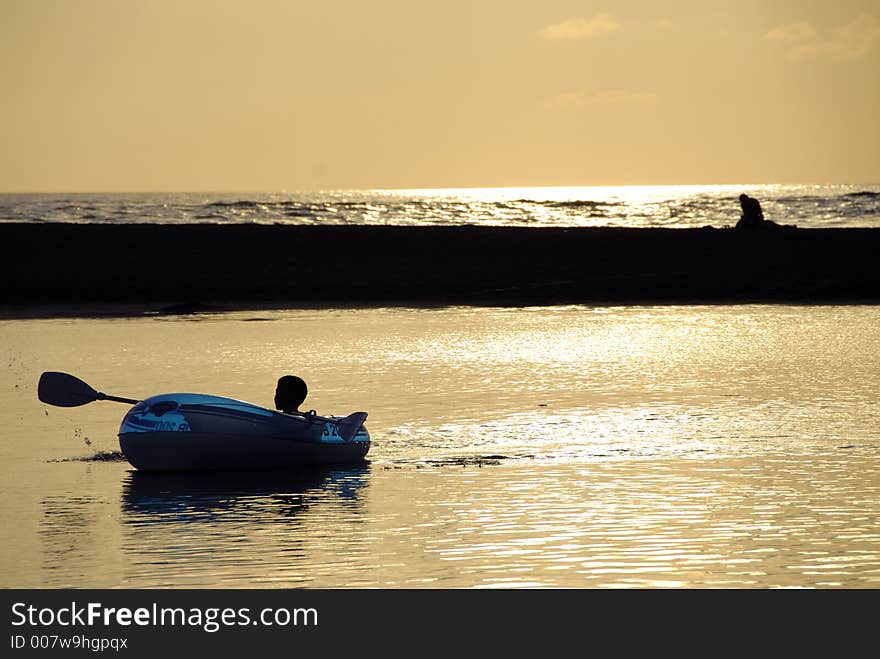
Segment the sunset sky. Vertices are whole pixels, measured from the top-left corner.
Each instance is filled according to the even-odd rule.
[[[711,183],[880,183],[880,4],[877,0],[601,1],[419,0],[0,0],[0,191],[288,191],[338,188]]]

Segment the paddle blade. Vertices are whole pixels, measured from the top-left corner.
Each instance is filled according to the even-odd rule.
[[[43,372],[38,383],[38,397],[41,402],[60,407],[74,407],[87,404],[98,399],[98,392],[81,380],[69,374],[58,372]]]
[[[337,430],[341,438],[347,442],[352,440],[361,428],[368,415],[366,412],[355,412],[337,422]]]

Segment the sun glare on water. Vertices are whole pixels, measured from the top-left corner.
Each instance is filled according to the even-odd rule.
[[[534,201],[566,203],[588,200],[597,201],[612,201],[633,205],[637,205],[689,195],[734,193],[738,194],[743,188],[756,189],[766,189],[776,187],[771,185],[726,184],[724,185],[633,185],[611,186],[541,186],[462,188],[419,188],[399,190],[381,190],[373,191],[391,195],[401,195],[441,199],[457,199],[465,201],[506,202],[530,200]]]

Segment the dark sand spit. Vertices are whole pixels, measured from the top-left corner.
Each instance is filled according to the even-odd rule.
[[[216,308],[466,304],[515,306],[575,303],[615,304],[772,302],[777,303],[863,303],[880,301],[880,229],[778,229],[746,233],[730,229],[666,229],[454,227],[312,226],[0,223],[3,286],[0,301],[5,316],[29,315],[27,310],[55,305],[126,305],[130,311],[166,310],[179,313]]]

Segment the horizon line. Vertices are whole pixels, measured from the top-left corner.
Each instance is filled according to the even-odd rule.
[[[457,190],[507,190],[544,188],[548,189],[605,188],[631,188],[742,187],[809,186],[829,187],[834,186],[880,186],[880,182],[857,181],[853,182],[748,182],[702,183],[662,183],[582,184],[575,185],[557,184],[511,185],[430,186],[384,187],[341,187],[286,189],[231,189],[196,188],[190,189],[160,189],[156,188],[134,189],[60,189],[0,190],[0,195],[21,195],[42,194],[51,195],[74,194],[312,194],[350,192],[411,192]]]

